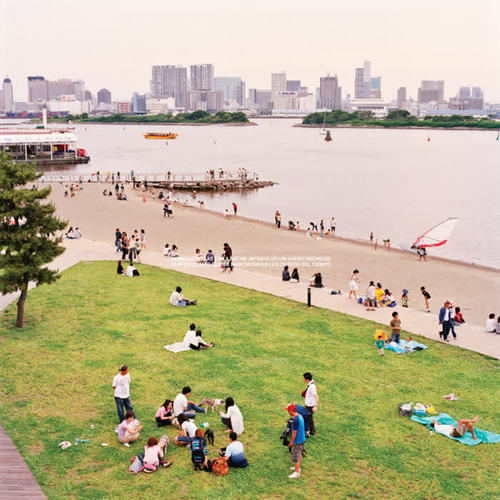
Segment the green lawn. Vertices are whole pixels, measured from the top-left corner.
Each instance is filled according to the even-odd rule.
[[[437,435],[431,436],[426,428],[398,415],[397,404],[410,401],[434,404],[437,409],[458,418],[480,415],[479,427],[500,433],[500,405],[499,362],[458,348],[420,339],[431,348],[418,354],[378,356],[373,345],[374,323],[321,309],[307,309],[304,305],[256,292],[153,267],[140,266],[142,276],[133,280],[116,276],[113,262],[82,263],[67,270],[56,284],[30,291],[26,305],[27,325],[21,332],[13,328],[15,307],[11,305],[0,320],[0,420],[50,498],[287,498],[492,498],[500,494],[499,482],[500,444],[469,447]],[[161,437],[163,430],[155,428],[154,413],[166,397],[172,398],[187,383],[193,388],[192,399],[233,396],[245,419],[244,443],[251,467],[220,477],[194,471],[186,449],[170,447],[167,455],[175,461],[172,468],[135,476],[126,471],[130,458],[143,450],[144,441],[151,436]],[[316,418],[319,434],[308,441],[301,480],[289,480],[289,453],[279,440],[287,417],[284,407],[290,402],[301,403],[302,373],[311,370],[319,388],[320,406]],[[132,379],[131,397],[137,416],[145,426],[140,441],[128,449],[118,443],[114,430],[117,418],[111,383],[121,363],[129,364]],[[181,339],[192,320],[217,347],[205,352],[168,353],[162,346]],[[179,283],[188,297],[197,297],[198,307],[174,308],[168,305],[169,292]],[[197,421],[208,421],[215,430],[217,448],[228,441],[218,418],[211,414]],[[62,451],[56,446],[63,440],[74,441],[76,437],[86,436],[92,442]],[[453,403],[441,397],[452,390],[461,398]],[[173,440],[174,428],[166,431]]]

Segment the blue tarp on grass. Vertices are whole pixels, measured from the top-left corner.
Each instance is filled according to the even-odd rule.
[[[393,342],[384,346],[386,350],[391,350],[399,354],[410,352],[415,352],[415,351],[427,349],[427,346],[419,343],[413,340],[409,342],[405,340],[401,339],[399,344]],[[418,347],[420,349],[415,349]]]
[[[478,439],[474,440],[470,432],[468,430],[462,438],[458,438],[450,436],[444,436],[458,441],[463,444],[471,446],[483,443],[500,443],[500,435],[478,429],[474,427],[474,433]],[[456,425],[457,423],[451,416],[445,413],[441,413],[437,417],[433,416],[429,417],[422,417],[412,416],[411,420],[425,425],[432,430],[431,425],[435,419],[439,424],[446,425]]]

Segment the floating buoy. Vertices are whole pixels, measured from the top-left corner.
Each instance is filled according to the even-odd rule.
[[[429,143],[431,139],[430,140],[430,136],[429,137],[428,135],[427,140]]]

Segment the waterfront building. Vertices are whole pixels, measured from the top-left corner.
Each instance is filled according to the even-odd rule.
[[[146,114],[147,110],[146,101],[146,95],[141,95],[137,93],[133,93],[132,102],[132,113],[137,114]]]
[[[381,97],[381,77],[379,76],[377,77],[372,77],[371,80],[370,94],[370,98],[375,99],[380,99]]]
[[[272,106],[272,91],[264,89],[249,89],[249,102],[250,106],[259,109],[257,110],[267,111],[271,110]]]
[[[286,73],[287,72],[284,71],[277,73],[272,73],[271,76],[271,90],[273,93],[286,91]]]
[[[214,91],[196,90],[188,93],[188,108],[190,111],[201,110],[213,113],[223,110],[224,104],[224,95],[222,91]]]
[[[111,97],[111,92],[105,88],[101,88],[97,93],[97,99],[98,105],[103,104],[111,105],[112,100]]]
[[[284,91],[280,92],[276,92],[273,97],[273,113],[276,112],[278,113],[293,110],[298,110],[298,92],[293,92]]]
[[[383,117],[387,115],[391,107],[391,103],[382,99],[368,99],[364,98],[362,99],[351,99],[349,103],[350,109],[352,111],[370,111],[377,117]]]
[[[472,87],[471,90],[471,97],[474,99],[483,99],[484,101],[484,94],[480,87]]]
[[[240,77],[215,77],[215,91],[222,91],[224,96],[224,102],[229,104],[230,103],[235,103],[243,107],[245,103],[245,99],[246,89],[245,84]]]
[[[460,99],[470,98],[471,96],[471,91],[470,87],[460,87],[459,89],[458,96],[456,96]]]
[[[152,66],[152,78],[150,82],[151,94],[151,98],[167,98],[171,97],[175,98],[175,104],[177,108],[187,108],[187,68],[181,66],[167,65],[161,65],[159,66]]]
[[[320,88],[319,108],[324,109],[340,109],[341,105],[341,94],[339,91],[338,80],[337,76],[329,76],[320,78]]]
[[[3,112],[4,110],[4,98],[3,89],[0,89],[0,112]]]
[[[472,92],[470,87],[460,87],[457,96],[450,98],[449,107],[452,110],[484,110],[484,95],[480,88],[481,87],[472,87]]]
[[[146,114],[167,114],[171,113],[176,110],[175,97],[171,97],[167,98],[146,98]]]
[[[48,81],[42,76],[27,76],[28,96],[28,102],[48,102]]]
[[[9,77],[5,77],[3,81],[3,99],[4,103],[3,106],[3,110],[7,113],[14,112],[14,107],[13,86],[11,81]]]
[[[418,102],[422,104],[433,102],[440,102],[444,100],[444,81],[440,80],[438,81],[426,80],[422,80],[420,88],[418,90]]]
[[[115,103],[116,113],[129,114],[132,112],[132,105],[131,101],[118,101]]]
[[[48,81],[48,100],[55,100],[60,98],[64,95],[75,95],[75,90],[74,83],[69,79],[61,79],[54,81]]]
[[[85,85],[83,81],[81,80],[74,80],[73,83],[74,93],[76,100],[81,101],[85,101]]]
[[[364,61],[363,67],[355,68],[355,99],[381,99],[381,77],[371,78],[371,65],[370,61]]]
[[[404,104],[407,100],[407,96],[406,87],[400,87],[397,92],[397,105],[398,109],[403,109],[404,105]]]
[[[190,73],[191,91],[195,91],[200,90],[210,91],[214,90],[214,69],[212,64],[199,64],[197,65],[191,65],[190,69]]]

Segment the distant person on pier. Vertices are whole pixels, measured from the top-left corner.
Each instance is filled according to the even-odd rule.
[[[234,214],[235,215],[237,215],[237,211],[238,207],[236,203],[234,202],[232,203]]]

